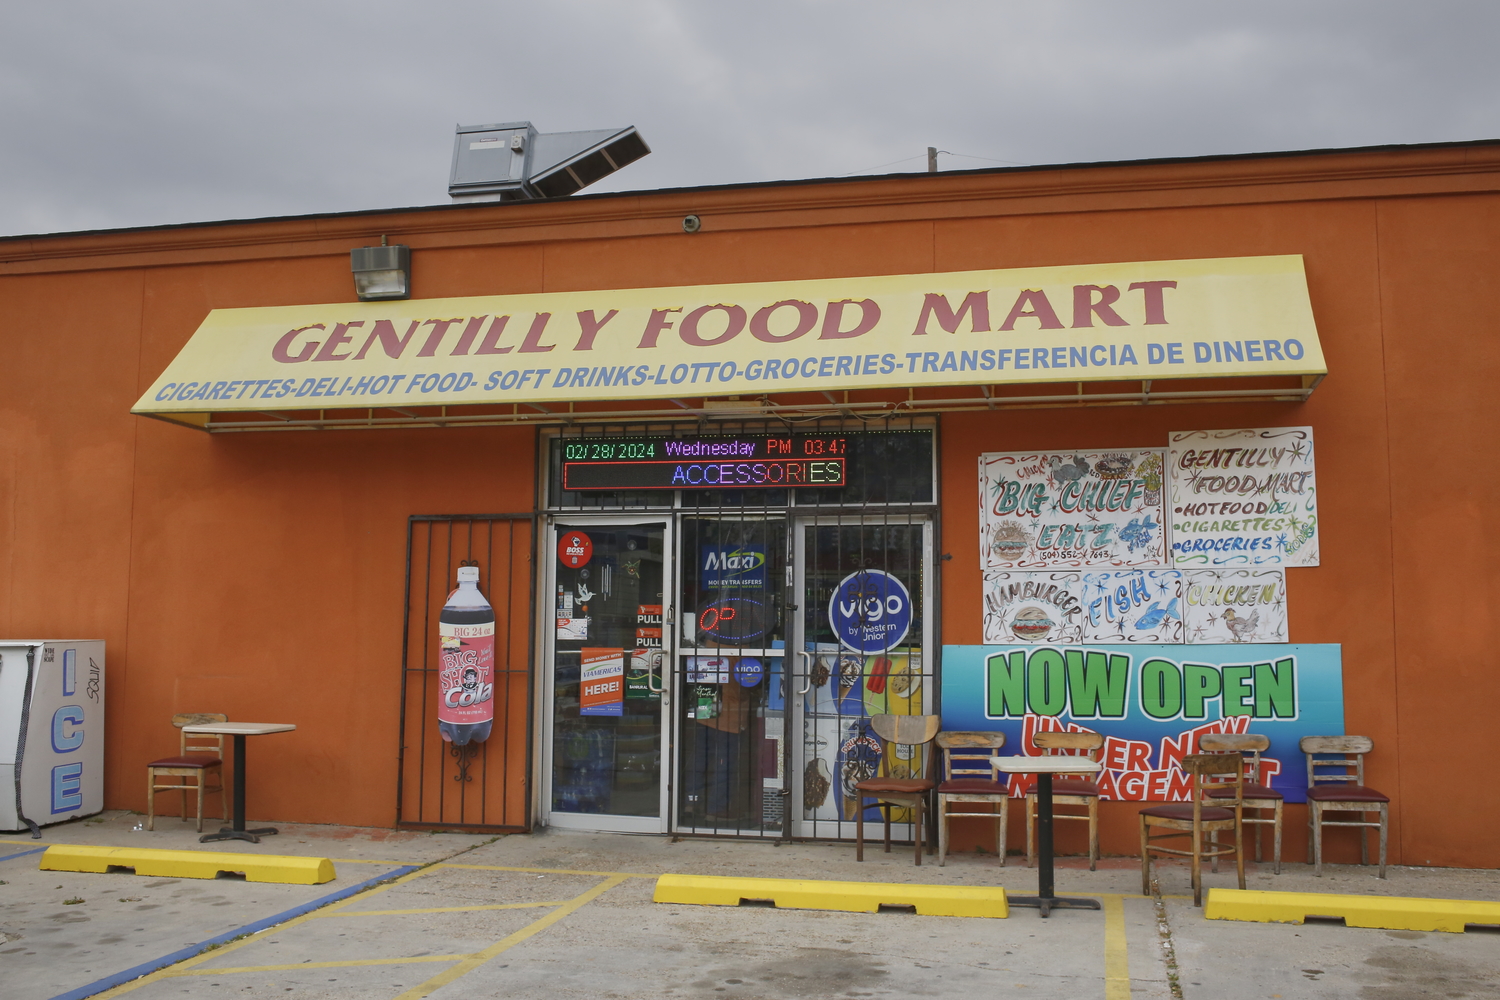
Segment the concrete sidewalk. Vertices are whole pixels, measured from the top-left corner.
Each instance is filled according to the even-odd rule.
[[[1015,909],[1006,920],[652,904],[654,876],[666,873],[994,886],[1019,894],[1035,892],[1035,872],[1015,863],[1001,870],[992,856],[960,855],[914,867],[909,849],[855,863],[852,845],[712,841],[552,832],[502,838],[288,825],[261,844],[198,845],[190,826],[159,820],[156,834],[132,830],[139,816],[112,815],[47,829],[46,839],[0,838],[0,947],[8,996],[47,1000],[173,951],[418,864],[425,867],[97,995],[149,1000],[190,995],[297,998],[646,997],[722,996],[747,998],[1017,995],[1058,998],[1495,996],[1500,978],[1500,941],[1494,933],[1450,934],[1205,921],[1190,900],[1187,871],[1176,864],[1161,868],[1162,901],[1142,896],[1135,859],[1108,859],[1093,873],[1073,858],[1061,863],[1057,889],[1101,898],[1103,911],[1062,911],[1043,921],[1035,910]],[[333,856],[339,878],[320,887],[37,872],[37,856],[14,853],[57,842]],[[1275,877],[1267,865],[1248,874],[1249,889],[1500,899],[1500,872],[1393,868],[1384,883],[1369,869],[1332,866],[1321,880],[1300,864]],[[1234,886],[1228,866],[1205,885]]]

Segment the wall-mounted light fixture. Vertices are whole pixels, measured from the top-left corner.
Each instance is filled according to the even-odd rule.
[[[390,245],[382,238],[382,245],[356,248],[351,249],[351,265],[357,297],[361,301],[408,299],[411,294],[410,267],[410,248],[404,245]]]

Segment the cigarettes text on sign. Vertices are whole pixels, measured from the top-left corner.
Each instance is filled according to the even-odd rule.
[[[609,290],[391,302],[215,310],[137,405],[136,412],[195,412],[430,403],[457,404],[679,397],[687,390],[699,395],[1063,381],[1321,373],[1325,370],[1299,256],[1130,263],[647,289]]]

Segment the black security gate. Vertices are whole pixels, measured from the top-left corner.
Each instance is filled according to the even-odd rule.
[[[530,514],[414,516],[409,519],[396,825],[406,827],[527,831],[531,826],[532,717],[533,692],[535,516]],[[488,740],[461,748],[442,740],[437,720],[438,676],[437,638],[439,614],[455,584],[457,569],[465,564],[480,568],[479,587],[495,610],[494,724]]]
[[[938,544],[936,427],[932,421],[902,418],[859,422],[835,420],[572,426],[545,440],[549,461],[547,504],[555,528],[589,534],[595,555],[582,589],[577,574],[558,570],[555,582],[560,622],[583,602],[586,634],[552,643],[552,722],[550,823],[588,829],[589,814],[599,814],[597,829],[624,828],[624,820],[656,818],[662,781],[670,785],[662,827],[680,835],[793,838],[852,838],[859,815],[878,822],[881,812],[854,788],[863,778],[925,776],[929,757],[911,748],[884,745],[872,731],[871,715],[938,713],[937,646],[935,550]],[[666,443],[736,442],[748,448],[764,438],[777,438],[780,455],[840,457],[843,482],[805,480],[783,488],[668,488],[625,466],[654,442],[669,456]],[[578,714],[581,653],[568,643],[614,645],[640,645],[638,685],[625,689],[620,716]],[[624,546],[652,553],[658,570],[650,599],[602,594],[594,579],[607,579]],[[643,760],[652,768],[646,795],[638,792]],[[626,486],[607,491],[596,477],[608,474]],[[631,546],[626,518],[641,539]],[[908,824],[906,810],[891,818]],[[860,627],[848,635],[837,624]]]

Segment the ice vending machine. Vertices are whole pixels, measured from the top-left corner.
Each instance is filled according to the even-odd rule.
[[[105,642],[98,640],[0,640],[0,830],[13,831],[30,828],[36,837],[40,826],[97,813],[103,810],[103,761],[105,694]]]

